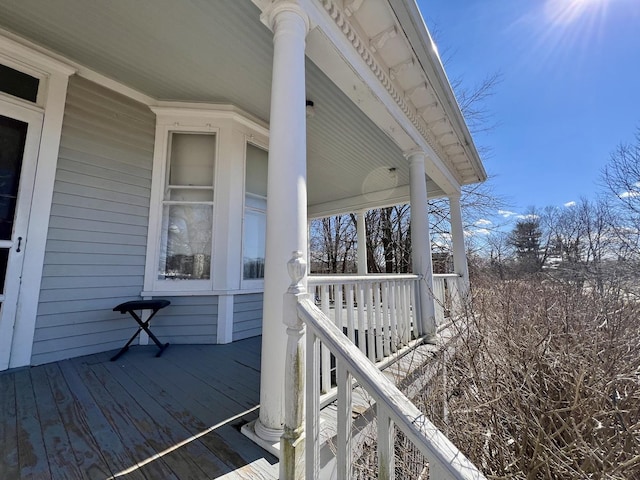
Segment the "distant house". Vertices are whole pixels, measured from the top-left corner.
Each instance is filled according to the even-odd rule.
[[[0,325],[0,370],[42,363],[119,348],[131,334],[132,321],[111,309],[124,300],[161,297],[173,302],[154,319],[154,333],[170,343],[226,343],[252,336],[263,335],[262,411],[259,417],[265,432],[281,429],[285,333],[282,296],[291,281],[286,266],[294,251],[307,252],[307,219],[408,202],[412,203],[414,272],[422,276],[417,296],[430,334],[434,333],[431,260],[426,212],[427,198],[447,196],[451,201],[455,272],[467,282],[459,199],[461,186],[485,180],[485,173],[434,46],[413,0],[239,0],[191,1],[153,0],[90,2],[78,0],[20,0],[0,3],[0,149],[2,192],[0,255],[2,298]]]

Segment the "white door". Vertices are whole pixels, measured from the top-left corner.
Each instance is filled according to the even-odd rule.
[[[0,371],[8,368],[11,353],[14,327],[19,313],[19,299],[21,288],[29,288],[21,285],[22,269],[28,243],[28,226],[42,125],[43,115],[41,111],[0,100]]]

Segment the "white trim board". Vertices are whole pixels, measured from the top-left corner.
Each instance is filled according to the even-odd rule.
[[[32,200],[27,232],[29,237],[25,241],[25,257],[23,266],[19,300],[17,307],[9,364],[9,368],[30,365],[31,357],[47,236],[61,133],[66,100],[66,95],[69,76],[75,73],[75,69],[66,63],[57,60],[15,41],[0,35],[0,49],[3,58],[9,58],[29,68],[42,73],[41,78],[47,80],[40,85],[45,94],[39,92],[38,99],[42,104],[44,111]]]

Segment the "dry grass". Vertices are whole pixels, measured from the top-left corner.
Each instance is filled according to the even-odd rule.
[[[473,306],[458,323],[459,335],[456,347],[426,390],[414,401],[489,478],[522,479],[640,479],[640,303],[625,302],[621,291],[613,287],[602,293],[577,289],[570,285],[532,277],[527,279],[506,281],[491,278],[474,284]]]

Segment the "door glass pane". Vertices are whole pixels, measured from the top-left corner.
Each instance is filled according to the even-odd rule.
[[[0,293],[4,294],[5,279],[5,275],[7,267],[9,253],[9,249],[0,249]]]
[[[28,124],[11,118],[0,116],[0,240],[11,240],[20,175],[26,139]]]
[[[4,92],[22,99],[33,102],[36,102],[39,83],[39,79],[36,78],[24,73],[13,69],[4,65],[0,65],[0,91]]]
[[[212,247],[212,215],[213,207],[209,205],[168,205],[163,208],[163,224],[158,279],[209,279]]]

